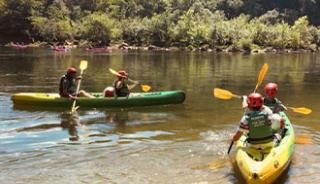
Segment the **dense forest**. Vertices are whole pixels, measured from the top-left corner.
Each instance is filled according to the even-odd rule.
[[[152,45],[160,47],[205,48],[215,49],[244,50],[260,49],[264,48],[300,50],[298,49],[318,50],[320,43],[320,0],[0,0],[0,43],[5,43],[11,41],[38,42],[62,42],[66,40],[78,43],[84,40],[92,42],[99,42],[105,45],[120,43],[125,43],[136,46],[147,46]]]

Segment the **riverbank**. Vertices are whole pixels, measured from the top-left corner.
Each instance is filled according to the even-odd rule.
[[[76,48],[109,48],[113,50],[139,50],[162,51],[193,51],[193,52],[197,51],[201,52],[232,53],[256,54],[263,53],[299,53],[316,52],[320,52],[320,47],[308,48],[285,48],[263,47],[258,47],[256,46],[243,48],[239,48],[232,46],[216,46],[204,45],[200,47],[173,47],[175,46],[169,47],[161,47],[153,45],[149,45],[141,46],[130,45],[124,42],[122,43],[115,43],[108,45],[103,45],[95,46],[99,44],[93,42],[85,41],[65,41],[64,44],[43,42],[39,42],[29,43],[25,44],[24,42],[19,42],[15,43],[11,42],[2,45],[6,47],[11,47],[20,49],[29,48],[35,48],[39,47],[44,48],[48,48],[63,47],[71,49]]]

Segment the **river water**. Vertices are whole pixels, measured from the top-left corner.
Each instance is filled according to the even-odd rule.
[[[119,184],[134,183],[188,183],[192,184],[223,183],[244,183],[227,159],[226,152],[229,145],[230,137],[235,131],[242,114],[241,103],[239,99],[225,100],[214,99],[211,89],[218,87],[229,90],[236,94],[244,95],[250,93],[254,89],[261,66],[265,63],[269,63],[269,70],[259,91],[263,94],[263,85],[270,81],[279,83],[279,98],[286,105],[294,107],[306,106],[314,111],[311,115],[302,115],[288,110],[288,116],[294,124],[295,134],[310,135],[312,144],[296,144],[294,158],[287,172],[276,183],[319,183],[320,179],[320,102],[320,55],[312,53],[302,54],[269,54],[253,55],[186,52],[115,51],[110,53],[89,53],[81,49],[65,53],[55,53],[46,49],[31,49],[17,50],[0,47],[0,183],[73,183],[115,183]],[[151,107],[104,109],[79,109],[77,114],[72,117],[68,114],[69,109],[26,109],[14,107],[10,98],[12,94],[19,92],[57,92],[59,79],[69,66],[78,66],[82,59],[88,60],[88,67],[83,76],[82,89],[92,92],[100,92],[114,80],[114,76],[108,72],[108,68],[128,70],[131,78],[151,86],[153,91],[174,90],[185,90],[187,97],[183,104]],[[134,91],[141,91],[138,87]]]

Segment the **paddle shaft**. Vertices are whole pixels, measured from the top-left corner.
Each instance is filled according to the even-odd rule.
[[[78,81],[76,91],[76,95],[78,95],[80,89],[81,81],[83,79],[80,78]],[[76,99],[74,99],[71,111],[74,112],[75,110],[76,103]],[[85,70],[81,70],[80,73],[80,77],[82,77],[83,71]]]
[[[234,141],[232,141],[228,149],[227,153],[229,154],[234,143]]]

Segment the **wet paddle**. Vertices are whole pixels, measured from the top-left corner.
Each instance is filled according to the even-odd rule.
[[[227,90],[226,90],[219,88],[214,88],[213,93],[215,97],[220,99],[227,100],[231,99],[232,98],[241,98],[241,96],[233,94],[233,93]]]
[[[312,137],[311,139],[310,135],[306,134],[302,134],[300,135],[296,135],[295,143],[298,144],[312,144]]]
[[[241,96],[234,94],[231,92],[227,90],[219,88],[214,88],[213,92],[214,96],[215,97],[220,99],[227,100],[234,98],[241,98]],[[311,109],[304,107],[287,107],[290,109],[294,112],[303,114],[307,115],[311,113],[312,111]]]
[[[80,77],[82,77],[83,71],[87,69],[88,62],[85,60],[81,60],[80,65]],[[71,110],[72,113],[76,111],[79,107],[76,107],[76,98],[73,102]],[[81,78],[80,78],[77,84],[76,94],[78,94],[80,89],[81,82]]]
[[[260,85],[261,85],[264,78],[267,72],[269,67],[267,63],[265,63],[261,69],[259,73],[258,80],[256,86],[254,90],[255,93],[256,91]]]
[[[311,109],[304,107],[295,108],[293,107],[287,107],[292,110],[293,110],[293,112],[299,113],[307,115],[311,113],[313,111]]]
[[[150,91],[151,87],[151,86],[143,84],[145,85],[142,85],[141,83],[141,87],[142,91],[146,92]],[[119,74],[118,73],[118,72],[110,68],[109,69],[110,73],[114,74],[115,75],[121,75]],[[136,83],[138,82],[133,80],[129,78],[128,79],[129,81],[135,83]]]

